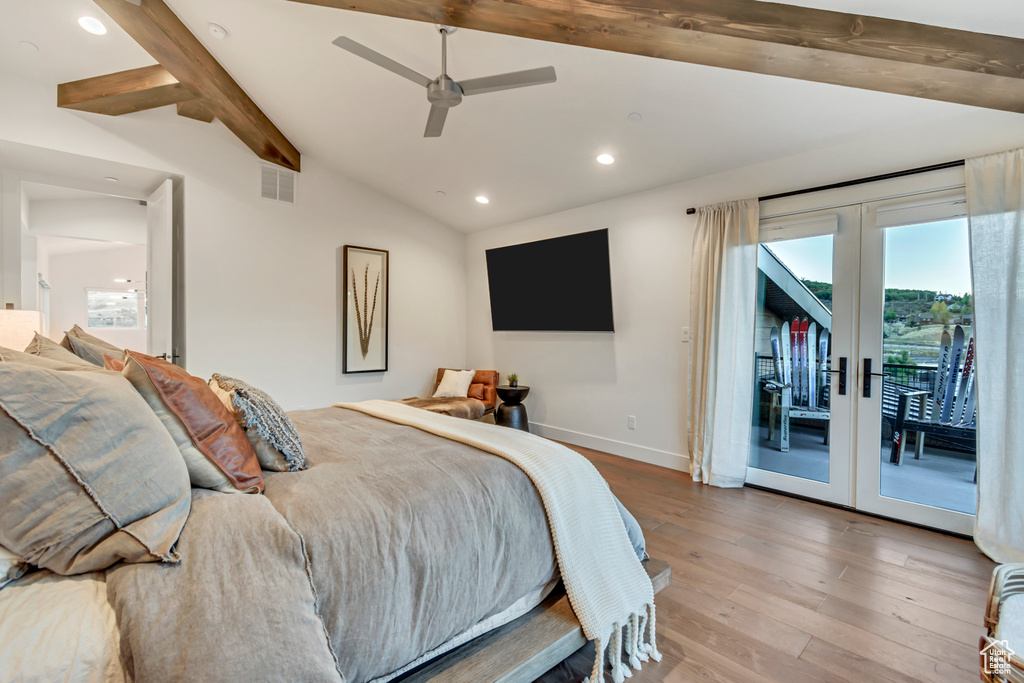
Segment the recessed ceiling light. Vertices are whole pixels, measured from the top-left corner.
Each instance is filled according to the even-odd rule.
[[[23,49],[28,52],[38,52],[39,49],[37,45],[28,41],[20,41],[19,46]]]
[[[476,202],[480,203],[481,204],[487,204],[489,203],[489,199],[485,196],[481,195],[475,197]]]
[[[115,278],[114,281],[116,283],[125,283],[130,282],[130,280],[122,278]]]
[[[107,33],[107,30],[104,24],[99,20],[94,17],[88,16],[84,16],[78,19],[79,26],[88,32],[95,35],[103,35]]]
[[[628,121],[636,123],[643,120],[643,115],[637,112],[632,112],[627,117]]]
[[[601,154],[596,157],[596,159],[599,163],[603,165],[608,165],[613,164],[615,160],[614,157],[609,154]]]
[[[446,197],[446,193],[443,191],[439,190],[435,192],[435,196],[440,199],[442,199]]]
[[[213,37],[220,39],[226,38],[228,34],[227,30],[222,26],[218,24],[211,22],[208,26],[209,31]]]
[[[119,179],[115,177],[111,176],[108,176],[104,179],[110,182],[119,182]]]

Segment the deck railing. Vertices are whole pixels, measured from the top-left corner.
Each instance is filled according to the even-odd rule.
[[[910,388],[924,390],[930,390],[934,384],[935,378],[936,366],[887,363],[883,363],[883,372],[891,382]],[[755,358],[755,371],[759,380],[768,379],[774,379],[775,374],[773,357],[757,354]]]
[[[895,415],[898,395],[903,390],[916,390],[931,391],[934,385],[937,367],[932,365],[919,365],[888,363],[883,363],[883,373],[885,377],[882,397],[883,403],[883,414],[890,418]],[[774,361],[772,357],[758,354],[755,357],[755,369],[758,382],[775,379]],[[974,453],[973,448],[959,443],[950,442],[929,435],[928,442],[943,448],[966,453]],[[759,411],[758,422],[767,424],[768,404],[768,395],[764,392],[757,392],[760,396],[757,402]],[[882,420],[883,440],[891,439],[892,435],[891,419]],[[856,384],[852,376],[848,381],[848,391]],[[809,426],[818,427],[816,423],[808,423]],[[825,399],[827,405],[827,395]]]

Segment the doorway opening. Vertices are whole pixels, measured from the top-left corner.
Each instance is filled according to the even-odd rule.
[[[973,304],[963,172],[959,168],[818,196],[809,195],[762,209],[759,246],[753,418],[747,482],[921,525],[970,535],[976,504],[976,387],[974,379]]]
[[[44,335],[58,341],[74,324],[116,346],[148,353],[146,303],[147,209],[145,202],[39,183],[23,182],[21,188],[29,204],[22,238],[23,269],[37,275],[36,302],[30,289],[23,290],[23,307],[39,309],[43,313]],[[31,271],[25,261],[36,264]]]
[[[135,349],[185,365],[184,228],[184,178],[167,172],[18,143],[0,140],[0,265],[0,301],[8,308],[42,312],[41,333],[57,341],[75,324],[121,348]]]

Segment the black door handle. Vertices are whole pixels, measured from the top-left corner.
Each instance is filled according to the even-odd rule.
[[[863,397],[866,398],[871,398],[871,376],[885,377],[884,373],[872,373],[872,358],[863,358],[864,368],[864,374]]]
[[[847,357],[839,357],[839,370],[830,370],[829,373],[836,373],[839,375],[838,382],[838,395],[846,395],[847,381]]]

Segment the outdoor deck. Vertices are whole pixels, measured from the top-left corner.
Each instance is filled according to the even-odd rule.
[[[952,433],[950,437],[928,434],[925,438],[920,460],[914,457],[917,435],[916,431],[909,431],[902,464],[891,464],[893,429],[900,394],[907,391],[928,389],[934,381],[934,367],[886,364],[884,368],[883,393],[882,434],[879,446],[881,474],[881,495],[967,513],[974,515],[976,504],[974,428],[943,429]],[[790,420],[790,452],[780,452],[778,429],[773,440],[769,442],[767,394],[762,392],[751,448],[749,466],[827,483],[829,475],[829,447],[825,442],[826,422]],[[759,357],[757,361],[758,377],[774,377],[770,358]],[[910,418],[918,418],[916,408],[912,408]]]
[[[974,483],[975,460],[968,455],[934,447],[927,442],[921,459],[906,457],[900,467],[889,463],[890,443],[880,444],[879,453],[881,472],[881,495],[944,508],[974,515],[976,506],[976,487]],[[773,444],[767,440],[767,426],[757,430],[749,463],[753,467],[827,483],[829,471],[829,447],[823,443],[823,430],[793,424],[791,428],[789,453],[781,453],[778,448],[778,436]]]

